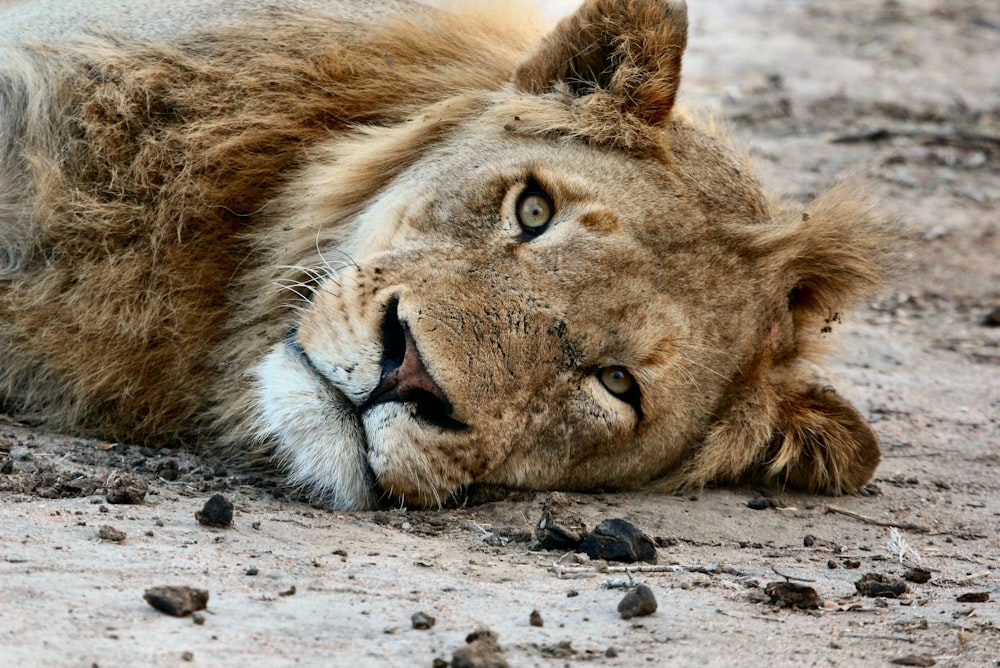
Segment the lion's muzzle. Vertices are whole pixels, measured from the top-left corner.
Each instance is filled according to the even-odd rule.
[[[437,427],[451,431],[464,430],[468,426],[453,418],[453,404],[426,368],[414,337],[406,322],[398,317],[398,298],[394,298],[387,306],[381,332],[383,351],[379,383],[361,406],[362,412],[375,405],[394,402],[415,404],[419,418]]]

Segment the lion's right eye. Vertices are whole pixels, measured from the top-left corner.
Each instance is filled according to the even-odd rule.
[[[516,214],[518,222],[525,233],[532,236],[537,236],[546,230],[554,215],[554,206],[549,196],[535,186],[527,188],[519,197],[516,206]]]
[[[626,369],[620,366],[601,367],[597,372],[598,378],[605,389],[611,394],[632,406],[641,417],[641,404],[638,384],[633,375]]]

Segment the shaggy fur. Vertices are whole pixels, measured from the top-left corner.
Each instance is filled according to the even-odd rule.
[[[504,13],[418,10],[375,21],[268,13],[234,26],[151,44],[107,33],[56,46],[20,47],[0,69],[0,391],[5,404],[52,427],[156,445],[199,444],[229,452],[244,462],[269,456],[331,506],[366,507],[385,497],[429,504],[474,481],[530,488],[636,487],[663,475],[670,486],[760,478],[820,492],[854,491],[867,482],[879,460],[877,439],[855,410],[807,372],[827,321],[877,286],[887,235],[875,216],[846,188],[836,188],[803,212],[783,212],[765,199],[747,164],[721,138],[673,111],[686,35],[684,4],[649,0],[592,0],[540,42]],[[544,192],[556,209],[548,229],[536,239],[517,226],[518,201],[534,188]],[[372,403],[394,366],[394,340],[412,337],[397,363],[421,370],[408,380],[422,389],[393,401]],[[615,395],[599,381],[604,370],[620,368],[635,379],[635,394]]]

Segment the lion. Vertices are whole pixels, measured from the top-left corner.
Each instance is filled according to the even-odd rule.
[[[675,107],[687,34],[686,7],[677,0],[589,0],[547,33],[531,11],[323,1],[138,3],[142,11],[117,16],[109,2],[72,4],[43,0],[7,10],[0,72],[0,393],[5,409],[52,429],[156,446],[204,448],[250,465],[267,460],[319,502],[338,509],[367,509],[383,504],[439,505],[473,483],[524,490],[665,489],[755,481],[829,494],[854,493],[869,481],[880,459],[878,439],[858,411],[815,371],[829,324],[879,286],[892,236],[875,210],[848,186],[836,186],[802,211],[773,202],[723,132]]]

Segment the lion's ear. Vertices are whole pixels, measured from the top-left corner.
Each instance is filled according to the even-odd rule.
[[[794,324],[796,344],[790,352],[795,356],[809,353],[801,343],[820,337],[844,310],[869,295],[884,282],[893,254],[893,247],[903,240],[884,216],[871,206],[864,195],[859,195],[854,184],[846,181],[822,195],[803,211],[792,216],[790,220],[772,225],[767,231],[756,228],[749,232],[756,238],[750,243],[759,253],[766,272],[779,283],[772,288],[785,296]]]
[[[680,78],[681,60],[687,39],[687,13],[683,0],[588,0],[576,13],[562,20],[543,41],[535,53],[518,67],[512,77],[516,89],[540,95],[558,86],[568,86],[577,96],[608,95],[615,100],[620,109],[651,125],[660,126],[666,121],[673,106]]]

